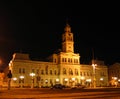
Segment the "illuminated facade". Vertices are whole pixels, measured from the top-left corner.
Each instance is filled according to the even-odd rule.
[[[48,62],[42,61],[33,61],[29,59],[29,54],[17,53],[14,54],[12,59],[9,64],[9,68],[12,72],[13,76],[12,81],[12,86],[17,86],[21,87],[26,86],[35,86],[42,87],[54,85],[54,84],[59,83],[63,84],[67,86],[73,86],[78,83],[80,83],[89,87],[92,87],[93,85],[93,69],[92,65],[90,65],[80,64],[80,57],[79,53],[74,53],[74,44],[73,33],[71,32],[71,28],[69,24],[66,24],[65,29],[64,27],[64,32],[62,35],[62,49],[61,51],[57,53],[53,53],[49,58],[48,56],[49,61]],[[107,86],[108,82],[108,73],[107,66],[99,64],[97,64],[97,68],[95,70],[96,86]],[[35,75],[30,75],[31,73]]]
[[[110,66],[109,66],[108,70],[108,74],[109,76],[108,75],[109,83],[111,86],[116,86],[114,87],[120,86],[120,63],[116,63],[114,64]]]

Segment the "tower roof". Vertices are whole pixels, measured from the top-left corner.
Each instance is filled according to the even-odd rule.
[[[64,29],[65,32],[71,32],[71,28],[69,24],[67,23]]]
[[[17,59],[24,60],[29,60],[29,54],[18,53],[14,53],[13,56],[13,60]]]

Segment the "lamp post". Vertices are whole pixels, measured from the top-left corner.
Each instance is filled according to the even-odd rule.
[[[68,79],[69,78],[66,78],[64,79],[65,85],[67,85]]]
[[[84,78],[82,75],[81,80],[81,84],[84,85],[85,76]]]
[[[101,78],[100,79],[100,87],[104,86],[101,84],[103,84],[103,80],[105,79]]]
[[[86,79],[87,85],[89,87],[91,87],[91,79]]]
[[[56,80],[56,83],[59,83],[60,81],[58,77]]]
[[[23,87],[22,83],[24,83],[24,76],[20,76],[20,80],[21,86],[20,84],[21,88]]]
[[[116,77],[112,77],[112,78],[114,81],[114,86],[117,87],[118,83],[117,79],[119,78]]]
[[[17,78],[15,77],[13,78],[14,84],[14,88],[16,85]]]
[[[75,78],[72,78],[72,86],[75,86]]]
[[[35,73],[30,73],[30,75],[32,78],[32,84],[31,88],[35,87],[34,86],[34,79]]]
[[[95,89],[96,85],[96,76],[95,78],[96,74],[95,70],[97,65],[98,64],[92,64],[93,70],[93,86]]]

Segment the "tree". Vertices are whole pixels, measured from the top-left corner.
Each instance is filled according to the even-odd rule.
[[[8,90],[10,90],[10,86],[12,75],[11,70],[9,70],[7,75],[8,79]]]

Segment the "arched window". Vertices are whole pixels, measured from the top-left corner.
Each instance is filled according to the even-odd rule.
[[[75,69],[75,75],[78,75],[78,71],[79,70]]]
[[[71,68],[69,70],[69,75],[73,75],[73,72]]]
[[[66,74],[66,70],[67,69],[63,68],[63,74]]]

